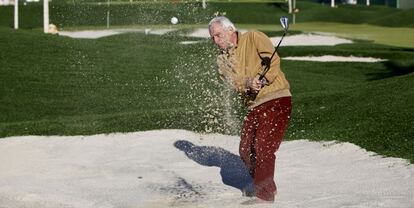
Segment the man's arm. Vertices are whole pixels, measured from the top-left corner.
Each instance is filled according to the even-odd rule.
[[[222,70],[224,69],[219,67],[219,72],[221,80],[228,83],[236,90],[240,92],[245,92],[250,91],[254,93],[258,93],[262,87],[262,82],[257,78],[260,76],[253,77],[255,78],[249,77],[239,77],[234,73],[230,71],[224,70]]]
[[[220,77],[221,79],[229,84],[236,90],[240,92],[245,92],[249,89],[248,84],[248,78],[240,76],[240,75],[236,73],[235,67],[235,61],[230,59],[227,55],[223,54],[222,54],[217,57],[217,64],[219,68],[218,73],[219,71]]]

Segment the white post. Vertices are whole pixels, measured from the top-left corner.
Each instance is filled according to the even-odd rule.
[[[110,0],[107,0],[107,29],[109,29],[110,23]]]
[[[335,7],[335,0],[331,0],[331,6],[332,8]]]
[[[49,6],[48,1],[50,0],[43,0],[44,4],[43,5],[43,19],[44,19],[43,23],[44,33],[48,33],[49,25]]]
[[[370,6],[370,0],[366,0],[366,5],[369,6]]]
[[[296,20],[296,0],[293,0],[293,12],[292,10],[293,14],[293,18],[291,19],[293,19],[292,23],[295,24]]]
[[[18,12],[18,0],[16,0],[14,4],[14,29],[18,29],[19,28],[19,24],[18,15],[19,17]]]
[[[203,10],[204,9],[206,9],[207,5],[206,4],[206,0],[203,0],[202,3]]]
[[[289,14],[293,13],[292,12],[292,0],[288,0]]]

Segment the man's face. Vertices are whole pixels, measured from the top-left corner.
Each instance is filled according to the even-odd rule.
[[[231,35],[235,32],[230,29],[231,30],[226,30],[222,27],[220,23],[216,22],[210,26],[210,31],[209,29],[210,35],[214,43],[222,50],[226,50],[232,47],[233,45],[230,40],[231,36]]]

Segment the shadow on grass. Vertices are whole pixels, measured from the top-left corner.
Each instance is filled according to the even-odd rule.
[[[384,79],[393,77],[398,76],[406,75],[414,72],[414,63],[412,62],[407,63],[407,62],[406,62],[387,61],[383,63],[387,71],[378,73],[372,73],[366,74],[372,78],[368,79],[371,81]]]
[[[250,189],[253,187],[250,187],[253,181],[248,171],[239,156],[232,153],[224,149],[219,147],[207,146],[197,146],[192,143],[188,141],[182,140],[174,142],[174,146],[185,153],[187,157],[191,159],[201,165],[208,166],[215,166],[220,168],[220,173],[224,184],[228,185],[243,191],[243,189]]]

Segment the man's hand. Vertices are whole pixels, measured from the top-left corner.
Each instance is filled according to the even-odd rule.
[[[259,77],[254,77],[256,78],[248,78],[247,81],[247,86],[252,92],[257,93],[261,90],[262,86],[262,82],[257,78]]]

